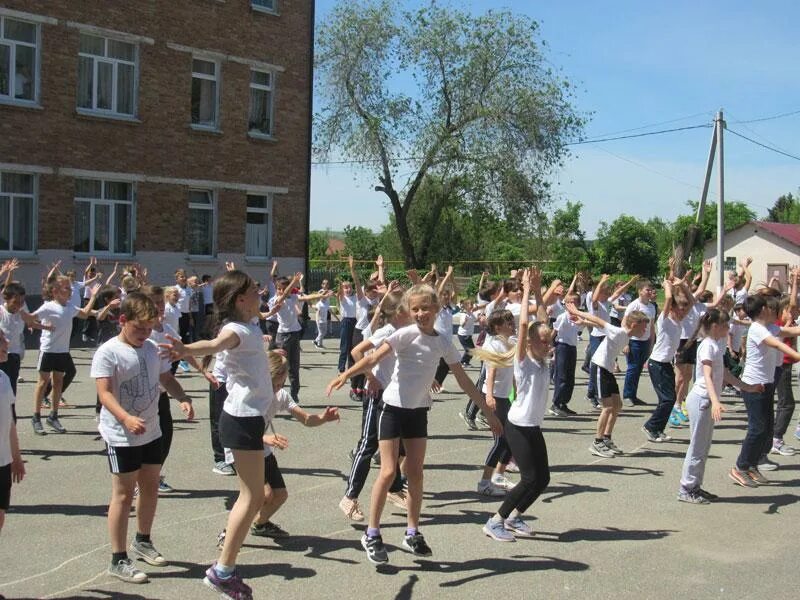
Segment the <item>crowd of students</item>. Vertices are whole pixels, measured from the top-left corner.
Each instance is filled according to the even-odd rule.
[[[171,398],[190,420],[194,404],[175,376],[176,370],[198,369],[209,382],[210,428],[215,474],[238,476],[240,492],[219,538],[220,558],[205,571],[205,585],[233,600],[252,598],[252,592],[235,571],[237,556],[247,534],[279,538],[289,534],[270,520],[289,496],[273,448],[285,448],[289,440],[273,431],[272,420],[282,410],[311,428],[340,419],[337,407],[309,415],[299,401],[303,304],[316,308],[316,348],[323,348],[335,296],[339,322],[338,375],[328,384],[327,393],[349,384],[351,398],[362,404],[362,425],[346,487],[338,506],[349,520],[368,522],[360,542],[370,563],[389,561],[379,524],[387,500],[407,512],[407,524],[400,547],[420,557],[433,553],[419,526],[423,494],[423,472],[432,399],[450,373],[470,401],[461,414],[470,430],[486,425],[493,438],[476,491],[503,500],[483,527],[484,534],[502,543],[534,535],[523,516],[550,483],[549,460],[542,428],[546,412],[566,420],[573,416],[579,339],[588,331],[583,368],[589,375],[586,411],[597,411],[596,432],[588,447],[592,455],[610,459],[625,453],[612,438],[622,406],[645,405],[637,394],[645,365],[658,401],[642,428],[643,440],[654,443],[670,442],[669,428],[689,427],[689,443],[676,499],[693,504],[707,504],[717,497],[702,487],[715,422],[724,416],[723,393],[741,394],[749,419],[739,455],[728,474],[735,484],[749,488],[769,483],[763,472],[778,468],[768,454],[794,455],[784,438],[793,418],[792,364],[800,359],[796,346],[800,269],[793,269],[785,294],[775,282],[753,289],[749,258],[728,275],[727,286],[716,295],[706,289],[714,265],[707,260],[698,275],[676,275],[674,260],[663,280],[664,303],[657,307],[655,286],[639,276],[611,285],[607,274],[594,283],[577,273],[568,288],[557,279],[544,286],[538,268],[519,270],[496,282],[483,275],[477,296],[459,301],[451,267],[441,276],[434,267],[423,276],[409,270],[409,287],[385,280],[382,257],[376,259],[374,272],[362,283],[351,256],[348,273],[333,290],[326,279],[317,292],[304,291],[302,273],[279,278],[275,262],[263,286],[230,263],[218,278],[189,276],[180,268],[171,287],[153,285],[140,264],[114,270],[105,281],[92,258],[81,281],[55,264],[42,278],[43,305],[29,312],[22,283],[14,280],[15,260],[0,266],[3,283],[0,327],[0,530],[9,505],[11,486],[26,475],[17,435],[16,400],[25,329],[41,329],[31,425],[35,435],[66,432],[58,417],[64,394],[77,372],[70,354],[71,335],[79,330],[84,342],[97,342],[89,375],[96,380],[99,431],[106,445],[112,486],[108,517],[112,553],[109,574],[137,584],[149,579],[131,558],[156,566],[168,564],[150,539],[159,494],[172,491],[163,473],[172,438]],[[367,516],[358,501],[373,460],[381,467],[372,487]],[[128,516],[135,500],[137,532],[128,546]],[[628,359],[621,393],[615,373],[622,353]],[[475,383],[464,369],[476,359],[482,363]],[[454,314],[462,352],[453,346]],[[506,475],[519,472],[516,485]]]

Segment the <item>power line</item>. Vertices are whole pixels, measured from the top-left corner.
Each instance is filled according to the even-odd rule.
[[[731,122],[734,124],[744,124],[760,122],[783,118],[800,114],[800,110],[794,110],[796,111],[787,112],[765,117],[757,118],[748,120],[736,121]]]
[[[704,128],[710,128],[714,126],[711,124],[699,124],[697,125],[689,126],[655,131],[629,135],[576,141],[572,142],[568,142],[564,145],[574,145],[591,144],[618,140],[644,137],[669,133]]]
[[[637,127],[614,131],[596,135],[595,138],[601,138],[623,134],[653,127],[661,126],[702,116],[713,116],[713,111],[705,111],[691,115],[644,125]]]
[[[756,145],[781,155],[800,161],[800,156],[794,155],[783,151],[771,146],[764,144],[735,131],[728,128],[727,131],[732,134],[744,139]]]

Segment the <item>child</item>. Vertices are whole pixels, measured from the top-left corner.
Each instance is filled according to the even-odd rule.
[[[462,318],[457,331],[457,336],[463,348],[464,352],[461,359],[461,364],[466,367],[470,365],[472,356],[471,352],[475,347],[473,337],[476,322],[480,314],[482,314],[482,310],[476,310],[472,300],[465,298],[462,302]]]
[[[623,391],[623,398],[627,406],[635,406],[646,405],[646,403],[637,397],[640,376],[651,349],[655,333],[650,324],[655,320],[656,310],[652,302],[654,289],[650,281],[642,278],[637,284],[638,298],[634,300],[626,307],[625,316],[629,315],[633,312],[642,312],[648,320],[644,331],[640,334],[633,335],[628,343],[627,366]]]
[[[557,416],[573,416],[578,414],[569,408],[568,404],[571,399],[574,389],[577,358],[577,335],[580,328],[580,322],[578,318],[565,311],[559,314],[554,323],[556,335],[555,352],[554,351],[555,365],[553,379],[554,388],[552,405],[549,410],[550,414]],[[571,292],[565,298],[566,303],[574,304],[579,301],[579,296]]]
[[[367,281],[362,288],[360,280],[355,268],[354,258],[351,254],[348,259],[350,273],[356,293],[356,320],[352,344],[356,347],[364,338],[365,332],[370,322],[370,313],[380,299],[378,291],[378,282],[374,280]],[[350,398],[355,401],[362,402],[364,391],[365,377],[360,374],[351,379]],[[382,256],[379,256],[376,264],[381,270],[383,263]]]
[[[775,409],[774,430],[772,437],[771,453],[785,456],[791,456],[795,455],[795,449],[784,442],[783,438],[791,422],[795,406],[795,401],[792,386],[794,359],[785,354],[782,358],[782,367],[780,375],[776,383],[777,404]],[[797,305],[797,299],[798,277],[800,277],[800,269],[794,268],[791,273],[792,281],[789,296],[782,298],[779,305],[780,313],[776,324],[780,326],[790,326],[796,322],[800,312]],[[791,337],[783,340],[787,345],[796,349],[797,345],[797,338]]]
[[[5,513],[10,507],[10,495],[12,484],[21,482],[25,475],[25,469],[19,446],[13,409],[14,403],[14,395],[10,381],[5,372],[0,372],[0,533],[4,525]],[[7,359],[9,347],[9,342],[2,331],[0,331],[0,363],[4,364]]]
[[[337,297],[339,307],[340,329],[340,341],[338,367],[339,374],[343,372],[354,363],[351,354],[353,346],[353,339],[356,321],[356,308],[357,298],[353,287],[353,283],[349,281],[340,281]]]
[[[108,512],[112,557],[109,573],[126,582],[143,583],[148,580],[147,575],[135,567],[125,551],[129,515],[135,486],[138,482],[137,534],[129,549],[132,554],[153,566],[164,566],[168,563],[155,548],[150,537],[158,496],[158,485],[162,453],[161,432],[158,419],[159,382],[165,382],[171,365],[159,357],[158,347],[148,339],[158,317],[157,309],[148,297],[133,291],[122,304],[120,315],[121,330],[119,335],[102,345],[93,357],[90,377],[96,379],[97,390],[102,406],[99,423],[99,431],[107,447],[109,467],[112,474],[112,491]]]
[[[328,327],[328,322],[330,311],[330,302],[328,294],[329,290],[329,283],[327,279],[323,279],[319,293],[324,295],[317,301],[315,306],[316,310],[316,315],[317,335],[313,343],[318,349],[323,349],[323,341],[327,333]]]
[[[179,297],[179,292],[176,286],[171,286],[164,289],[165,305],[163,322],[175,331],[179,331],[181,315],[180,309],[178,305]]]
[[[51,411],[45,422],[60,435],[67,432],[58,419],[58,411],[63,391],[69,385],[76,371],[69,349],[73,316],[85,320],[91,312],[97,295],[97,290],[83,309],[68,303],[72,292],[69,278],[57,275],[46,284],[46,292],[52,299],[45,302],[32,314],[42,323],[50,326],[42,331],[40,342],[40,351],[38,363],[39,378],[34,393],[34,408],[32,422],[34,433],[38,435],[45,435],[41,420],[41,406],[48,384],[52,383]]]
[[[643,337],[650,321],[646,314],[638,310],[627,312],[623,320],[622,327],[616,327],[592,315],[577,310],[574,304],[567,304],[565,307],[569,313],[581,318],[583,322],[603,330],[605,337],[592,358],[593,363],[598,366],[597,375],[597,386],[602,408],[597,423],[595,440],[589,449],[591,453],[597,456],[608,458],[624,453],[611,439],[614,426],[622,406],[617,383],[613,373],[614,359],[633,336]]]
[[[350,376],[370,370],[391,352],[395,353],[397,362],[390,382],[384,392],[378,429],[379,447],[381,459],[380,474],[373,487],[370,506],[369,525],[361,540],[369,561],[375,564],[388,563],[388,556],[380,534],[380,519],[391,483],[395,479],[401,439],[406,451],[405,468],[408,481],[408,524],[402,543],[403,548],[418,556],[430,556],[432,552],[418,528],[422,501],[423,467],[427,438],[427,412],[431,406],[430,385],[439,359],[444,357],[459,385],[485,411],[493,431],[500,432],[500,425],[495,416],[491,415],[484,399],[469,379],[460,364],[460,358],[450,339],[439,335],[433,327],[439,303],[435,290],[427,284],[417,284],[406,291],[403,302],[415,324],[395,331],[376,351],[365,357],[330,383],[329,389],[339,389]]]
[[[551,347],[552,331],[546,323],[546,315],[541,296],[541,274],[538,269],[526,270],[522,274],[523,292],[521,305],[526,306],[532,290],[536,293],[541,321],[528,322],[528,312],[523,310],[520,315],[515,352],[513,358],[514,377],[517,382],[517,394],[514,403],[510,409],[505,427],[505,434],[520,471],[521,480],[508,494],[496,514],[489,519],[482,529],[485,534],[498,541],[508,542],[515,541],[515,537],[530,538],[534,533],[521,517],[546,488],[550,480],[549,464],[546,446],[541,429],[547,402],[549,379],[549,370],[546,360]]]
[[[713,307],[701,316],[694,337],[704,336],[697,350],[697,362],[695,372],[695,383],[687,397],[686,403],[689,411],[690,443],[685,457],[678,496],[679,501],[695,504],[706,504],[719,496],[702,489],[705,466],[712,440],[714,424],[720,421],[725,410],[720,401],[723,381],[730,383],[749,392],[763,391],[763,385],[746,385],[724,368],[723,359],[724,340],[727,336],[729,315]]]
[[[205,572],[204,584],[220,593],[241,600],[252,599],[252,591],[235,571],[236,558],[252,521],[264,503],[264,459],[263,438],[265,427],[264,417],[274,399],[261,329],[254,321],[259,317],[260,301],[258,286],[245,272],[234,269],[227,272],[214,282],[215,321],[222,326],[215,338],[184,345],[178,338],[170,338],[172,345],[164,346],[173,360],[191,356],[202,356],[225,352],[226,385],[228,393],[219,422],[220,440],[223,446],[232,450],[240,483],[240,493],[228,517],[226,542],[217,561]]]

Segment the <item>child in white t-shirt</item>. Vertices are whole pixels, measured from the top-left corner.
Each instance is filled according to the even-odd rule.
[[[0,372],[0,533],[4,525],[5,513],[9,508],[11,488],[13,484],[21,482],[25,474],[25,467],[20,451],[14,416],[12,410],[14,403],[14,394],[8,377],[4,372]],[[6,361],[8,354],[9,342],[1,329],[0,331],[0,364]]]
[[[555,341],[554,358],[555,366],[553,372],[553,402],[549,413],[561,417],[574,415],[577,413],[568,407],[574,390],[577,359],[577,353],[578,333],[581,327],[580,320],[564,310],[556,318],[553,325],[556,335]],[[575,294],[570,292],[565,298],[565,303],[575,304],[580,298]]]
[[[330,315],[330,300],[328,294],[330,288],[328,280],[323,279],[319,293],[324,294],[315,304],[316,314],[317,335],[314,341],[314,345],[319,349],[323,349],[323,342],[328,330],[328,322]]]

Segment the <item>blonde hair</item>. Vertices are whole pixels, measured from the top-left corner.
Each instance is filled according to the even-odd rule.
[[[645,322],[649,322],[650,318],[643,312],[638,310],[634,310],[629,313],[625,316],[626,321],[629,325],[634,326],[640,323]]]
[[[268,351],[268,360],[271,379],[273,382],[282,376],[288,373],[288,359],[282,353],[274,351]]]
[[[406,312],[410,312],[409,306],[409,302],[412,297],[421,296],[427,296],[432,304],[438,305],[438,297],[434,288],[428,284],[415,284],[404,293],[402,301],[402,306]]]
[[[477,357],[489,366],[497,368],[503,368],[512,366],[517,346],[513,346],[504,352],[494,352],[486,350],[482,348],[476,348],[472,351],[472,355]],[[531,321],[527,327],[527,340],[536,339],[537,335],[541,335],[542,329],[550,331],[549,325],[542,321]],[[506,345],[509,342],[504,338],[495,338],[502,339]]]

